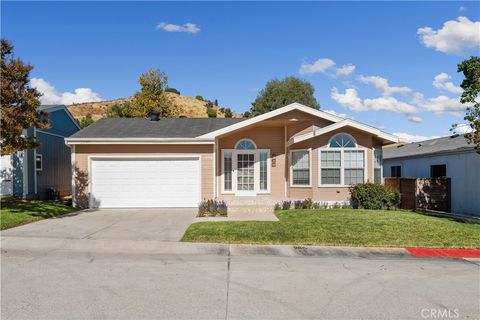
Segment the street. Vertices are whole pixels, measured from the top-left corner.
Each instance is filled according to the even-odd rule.
[[[8,319],[277,319],[438,319],[441,314],[443,318],[474,319],[479,318],[479,292],[480,278],[478,262],[462,260],[401,258],[366,258],[345,256],[307,257],[232,254],[220,250],[207,253],[179,250],[186,253],[173,254],[167,249],[164,253],[123,251],[77,250],[70,245],[63,248],[44,250],[34,246],[30,249],[2,249],[1,274],[2,286],[1,319]]]

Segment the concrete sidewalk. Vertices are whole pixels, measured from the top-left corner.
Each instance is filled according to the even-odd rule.
[[[267,256],[290,257],[345,257],[370,258],[414,258],[405,248],[380,248],[348,247],[316,246],[274,245],[232,244],[175,242],[163,241],[139,241],[115,239],[73,239],[18,237],[2,236],[1,241],[2,251],[19,251],[30,250],[46,252],[54,251],[103,253],[122,254],[182,254],[193,255],[210,254],[224,256]]]

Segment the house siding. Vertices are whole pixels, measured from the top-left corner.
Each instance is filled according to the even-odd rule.
[[[370,134],[351,128],[342,128],[311,139],[292,145],[288,150],[303,149],[307,149],[311,148],[312,164],[312,187],[291,187],[289,184],[289,198],[296,198],[300,199],[311,198],[317,201],[348,201],[350,196],[349,187],[325,187],[320,185],[319,176],[319,150],[327,149],[329,140],[335,135],[339,133],[345,133],[349,134],[355,138],[359,148],[365,148],[366,154],[366,164],[365,168],[367,181],[373,182],[373,152],[372,148],[380,143]],[[288,162],[288,167],[290,167],[290,158]]]
[[[401,171],[402,177],[411,178],[430,178],[430,165],[446,164],[447,177],[451,177],[451,211],[456,213],[480,216],[480,199],[479,195],[480,185],[480,156],[473,151],[468,152],[431,156],[420,156],[416,158],[392,159],[384,159],[384,177],[390,177],[392,166],[401,166]]]
[[[214,179],[213,172],[213,145],[127,145],[75,145],[75,185],[76,207],[87,208],[89,201],[89,181],[88,162],[89,156],[125,156],[132,157],[148,155],[153,156],[157,155],[162,156],[196,155],[200,156],[201,162],[201,195],[202,199],[208,199],[213,198],[213,183]]]
[[[285,197],[285,159],[284,130],[283,126],[268,127],[262,126],[255,126],[255,127],[237,131],[233,133],[218,139],[217,170],[216,168],[217,180],[217,194],[221,196],[221,179],[222,149],[234,149],[237,142],[243,139],[250,139],[255,142],[258,149],[270,149],[270,156],[275,158],[275,167],[270,167],[271,173],[270,194],[259,194],[258,197],[269,198],[280,198]],[[228,198],[235,197],[232,195],[222,195],[223,197]]]
[[[64,138],[47,134],[37,131],[37,139],[41,145],[36,151],[37,154],[42,155],[43,165],[43,170],[39,171],[36,171],[37,179],[37,194],[39,198],[44,199],[48,197],[48,188],[54,188],[62,195],[71,193],[71,152],[69,147],[65,145]],[[33,163],[33,167],[35,170],[35,163]]]

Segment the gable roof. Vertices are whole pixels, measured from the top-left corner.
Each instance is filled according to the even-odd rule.
[[[382,131],[376,128],[350,119],[344,119],[325,127],[323,127],[311,132],[294,137],[293,137],[291,142],[292,144],[296,143],[319,136],[324,134],[347,126],[355,128],[372,134],[385,141],[398,143],[400,139],[396,136]]]
[[[333,122],[337,122],[345,119],[344,118],[322,111],[297,103],[293,103],[286,106],[263,114],[246,120],[240,123],[211,132],[199,137],[200,138],[214,138],[220,135],[260,122],[279,115],[295,110],[298,110]]]
[[[135,140],[144,139],[175,139],[176,142],[180,139],[186,139],[190,140],[204,134],[242,121],[244,119],[230,118],[163,118],[158,121],[152,121],[146,118],[105,118],[99,120],[68,138],[67,142],[98,139],[105,140],[126,140],[131,139]]]
[[[39,112],[40,111],[44,111],[50,113],[55,112],[61,110],[65,112],[78,129],[81,129],[78,123],[65,105],[42,105],[38,107]]]
[[[431,155],[460,152],[470,152],[474,151],[474,145],[467,143],[465,137],[462,135],[453,135],[414,143],[402,144],[384,148],[383,151],[383,159],[391,159],[407,157],[411,157]]]
[[[388,142],[399,142],[398,137],[383,132],[378,129],[356,121],[344,118],[322,111],[311,108],[298,103],[294,103],[286,106],[249,119],[223,118],[164,118],[158,121],[153,121],[143,118],[118,118],[102,119],[66,139],[67,144],[82,143],[184,143],[190,142],[195,143],[213,143],[218,136],[246,127],[291,111],[297,110],[334,123],[329,126],[322,128],[314,132],[300,136],[301,139],[309,139],[321,133],[325,133],[347,125],[371,133]]]

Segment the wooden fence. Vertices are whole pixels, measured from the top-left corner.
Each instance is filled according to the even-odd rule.
[[[402,195],[400,208],[405,209],[415,209],[419,208],[439,211],[450,212],[451,208],[451,182],[450,178],[385,178],[385,185],[399,191]]]

